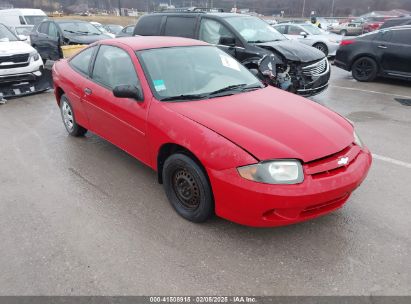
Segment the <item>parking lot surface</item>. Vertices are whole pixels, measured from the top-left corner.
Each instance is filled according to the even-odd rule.
[[[0,295],[236,295],[241,294],[264,295],[411,295],[411,106],[404,105],[411,96],[410,83],[387,81],[360,83],[352,80],[349,73],[333,68],[331,85],[327,91],[312,99],[340,113],[355,122],[358,132],[374,154],[374,162],[367,179],[342,209],[324,217],[297,225],[266,229],[249,228],[216,218],[204,224],[193,224],[182,219],[172,209],[154,172],[106,141],[90,133],[83,138],[67,137],[52,92],[11,100],[0,108]]]

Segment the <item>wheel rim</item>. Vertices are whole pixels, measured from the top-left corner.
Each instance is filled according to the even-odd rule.
[[[194,178],[191,173],[184,168],[179,168],[174,172],[173,177],[172,183],[173,189],[179,201],[183,207],[190,210],[194,210],[198,208],[200,204],[200,193],[199,188]]]
[[[321,44],[317,44],[315,47],[319,50],[323,52],[324,53],[326,53],[327,49],[326,51],[326,46]]]
[[[354,70],[355,70],[356,75],[360,78],[368,78],[371,74],[373,71],[373,67],[370,61],[366,59],[363,59],[358,62],[357,63]]]
[[[74,121],[73,114],[71,108],[68,103],[64,101],[62,107],[62,114],[64,123],[67,129],[70,131],[73,129],[74,125]]]

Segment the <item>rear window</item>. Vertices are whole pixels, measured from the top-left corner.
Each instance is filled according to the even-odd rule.
[[[169,36],[174,36],[190,38],[194,38],[195,25],[196,23],[196,18],[190,17],[167,17],[167,19],[165,27],[164,35]]]
[[[159,35],[162,17],[161,15],[158,16],[151,16],[141,17],[137,24],[134,35],[135,34],[141,35],[145,36],[148,36]]]

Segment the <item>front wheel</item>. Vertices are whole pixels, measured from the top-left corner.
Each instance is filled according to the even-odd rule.
[[[324,56],[328,56],[328,48],[326,44],[319,42],[321,43],[317,43],[312,46],[314,47],[321,51],[326,55]]]
[[[367,57],[361,57],[354,62],[352,66],[352,75],[355,80],[362,82],[369,82],[374,80],[377,76],[378,70],[378,66],[375,60],[371,58]]]
[[[198,223],[203,222],[210,218],[214,213],[214,201],[212,191],[207,176],[201,167],[191,158],[184,154],[178,153],[170,156],[165,162],[163,168],[163,181],[166,194],[172,206],[180,216],[190,221]]]
[[[347,30],[341,30],[340,33],[340,35],[345,36],[348,34]]]

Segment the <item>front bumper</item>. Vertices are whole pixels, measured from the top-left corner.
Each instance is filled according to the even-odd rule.
[[[327,67],[325,71],[318,74],[309,75],[309,74],[304,75],[303,71],[299,77],[298,84],[295,84],[297,94],[306,97],[308,97],[316,95],[324,91],[328,87],[329,81],[331,74],[331,69],[328,60],[326,60]]]
[[[10,69],[0,69],[0,99],[24,96],[26,95],[44,91],[51,87],[51,82],[50,73],[45,72],[43,68],[43,62],[40,58],[39,60],[30,62],[29,66]]]
[[[272,227],[292,224],[308,220],[331,212],[341,207],[347,201],[351,194],[362,182],[366,177],[372,161],[371,155],[368,150],[362,150],[351,164],[335,174],[324,177],[315,177],[307,174],[303,183],[295,185],[272,185],[259,183],[246,180],[240,177],[236,169],[230,169],[222,171],[210,171],[209,174],[214,194],[216,214],[221,217],[243,225],[259,227]]]

